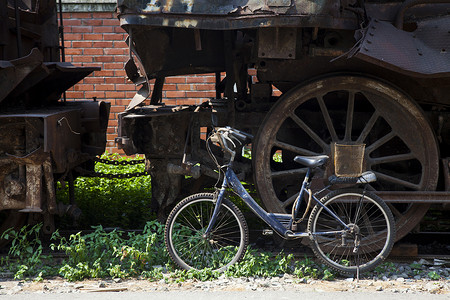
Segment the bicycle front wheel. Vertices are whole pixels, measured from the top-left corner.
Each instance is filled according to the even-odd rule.
[[[171,212],[166,223],[165,234],[165,240],[167,249],[174,262],[180,267],[187,270],[192,269],[198,269],[211,268],[212,270],[223,271],[233,264],[239,261],[244,256],[248,243],[248,227],[243,215],[237,207],[227,199],[223,199],[221,207],[214,226],[209,234],[205,234],[207,228],[212,217],[215,205],[213,198],[214,195],[209,193],[202,193],[193,195],[181,201]]]
[[[363,189],[345,189],[333,192],[321,199],[322,206],[317,204],[312,211],[308,223],[308,230],[311,234],[311,247],[315,254],[327,265],[341,273],[348,274],[356,274],[359,266],[360,273],[371,270],[384,260],[391,251],[395,238],[395,228],[393,215],[386,204],[376,195],[367,191],[363,194]],[[348,226],[347,230],[332,214],[336,215]],[[324,207],[328,208],[332,213],[328,212]]]

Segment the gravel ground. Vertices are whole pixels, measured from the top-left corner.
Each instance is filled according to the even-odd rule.
[[[332,281],[327,281],[307,279],[300,279],[292,275],[286,275],[269,278],[230,278],[223,276],[215,280],[203,282],[195,280],[190,280],[180,283],[171,282],[163,279],[157,282],[141,279],[133,279],[123,280],[119,279],[99,280],[87,280],[79,282],[69,282],[61,278],[46,279],[40,282],[26,281],[20,281],[9,279],[0,279],[0,295],[9,295],[35,293],[75,293],[98,292],[118,292],[123,291],[134,292],[205,291],[229,291],[233,292],[242,291],[307,291],[330,292],[374,292],[378,293],[421,294],[444,294],[450,296],[450,262],[439,260],[430,261],[422,260],[412,264],[421,265],[422,275],[414,275],[418,270],[410,267],[412,263],[391,263],[389,268],[384,275],[380,275],[369,279],[365,278],[357,281],[352,278],[342,278]],[[427,273],[434,272],[440,276],[440,280],[429,280]]]
[[[158,282],[151,282],[147,280],[132,279],[128,280],[87,280],[80,282],[68,282],[63,279],[57,278],[40,282],[28,282],[8,280],[0,282],[1,287],[0,295],[11,295],[25,293],[70,293],[127,291],[132,292],[147,292],[156,291],[160,292],[177,291],[271,291],[291,291],[314,290],[320,292],[336,292],[357,291],[386,293],[439,294],[445,294],[450,295],[450,280],[433,281],[419,280],[394,280],[390,279],[384,280],[369,280],[365,279],[358,282],[349,279],[345,280],[326,281],[308,280],[300,280],[289,275],[267,279],[255,278],[222,278],[212,281],[201,282],[193,280],[188,280],[182,283],[167,283],[163,280]]]

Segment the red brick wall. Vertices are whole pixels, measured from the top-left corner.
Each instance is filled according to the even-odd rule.
[[[115,147],[114,140],[117,135],[117,114],[124,111],[129,102],[133,97],[136,91],[134,84],[127,80],[123,67],[128,58],[128,50],[124,41],[127,35],[124,30],[120,28],[118,19],[111,13],[98,12],[90,13],[73,12],[64,14],[65,57],[67,61],[79,66],[97,66],[102,69],[95,72],[76,85],[66,93],[68,100],[84,100],[96,97],[98,101],[107,101],[111,103],[111,112],[107,135],[107,151],[112,152],[122,152]],[[166,78],[163,95],[163,102],[169,105],[178,104],[199,104],[215,95],[214,84],[216,78],[212,75]]]

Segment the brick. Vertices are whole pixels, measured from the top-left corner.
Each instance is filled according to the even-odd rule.
[[[73,26],[81,26],[82,22],[81,19],[64,19],[63,22],[64,29],[69,28]]]
[[[119,27],[120,23],[120,22],[117,18],[114,18],[110,19],[102,19],[102,25],[107,26]]]
[[[83,35],[83,40],[87,41],[90,40],[99,41],[103,41],[103,35],[99,33],[86,33],[84,34]]]
[[[74,87],[75,90],[78,91],[93,91],[94,89],[94,85],[92,84],[88,84],[85,83],[81,84],[76,84]]]
[[[78,91],[72,91],[68,90],[67,92],[66,90],[66,97],[72,99],[84,99],[84,92]]]
[[[165,80],[166,83],[186,83],[186,78],[184,77],[167,77]]]
[[[105,78],[103,77],[97,76],[99,77],[88,77],[84,79],[84,83],[87,84],[101,84],[105,82]]]
[[[107,69],[123,69],[124,65],[123,63],[104,63],[104,67],[102,68]]]
[[[132,100],[131,99],[133,98],[136,93],[137,92],[126,91],[125,93],[125,97],[123,98],[128,99]]]
[[[106,70],[102,69],[101,71],[96,71],[94,75],[96,76],[103,77],[109,77],[114,76],[114,71],[110,70]]]
[[[115,85],[113,84],[98,84],[96,85],[95,86],[95,90],[99,90],[97,91],[104,90],[106,91],[115,90]]]
[[[82,38],[82,34],[80,33],[69,33],[64,35],[65,41],[66,42],[73,40],[81,40]]]
[[[215,90],[215,86],[211,84],[196,84],[194,88],[194,90]]]
[[[78,41],[73,41],[72,43],[72,47],[77,48],[89,48],[93,46],[93,43],[92,42]]]
[[[93,62],[92,57],[88,56],[73,56],[72,58],[72,62]]]
[[[215,96],[215,92],[199,91],[186,91],[186,97],[198,98],[203,97],[213,97]]]
[[[83,54],[86,55],[103,55],[103,49],[97,48],[86,48],[88,49],[84,49]]]
[[[83,24],[81,25],[94,26],[99,26],[103,25],[103,20],[101,19],[97,19],[97,18],[95,19],[83,19],[81,23]]]
[[[116,90],[121,91],[135,91],[137,90],[135,86],[136,85],[130,84],[116,84],[116,87],[115,85]]]
[[[110,33],[114,32],[114,27],[110,26],[97,26],[93,27],[93,32],[96,33]]]
[[[65,49],[65,53],[66,57],[68,55],[82,55],[83,53],[83,49],[79,48],[67,48]]]
[[[177,105],[177,101],[176,100],[164,99],[163,102],[164,103],[167,105]]]
[[[105,83],[114,84],[121,84],[126,85],[125,82],[125,78],[121,77],[106,77],[105,79]]]
[[[124,106],[112,106],[111,108],[111,112],[119,113],[124,111],[127,108]]]
[[[105,92],[103,91],[86,91],[85,93],[85,97],[87,98],[91,98],[95,97],[99,100],[103,100],[105,97]]]
[[[105,48],[104,50],[103,48],[105,56],[106,55],[128,55],[128,48],[122,48],[124,49],[118,48]]]
[[[115,19],[117,20],[116,16],[115,18],[115,13],[113,12],[96,12],[95,15],[96,18],[103,19]]]
[[[105,97],[108,99],[113,98],[123,98],[125,96],[125,92],[117,91],[108,91],[105,93]]]
[[[189,91],[194,90],[195,86],[188,84],[177,84],[176,87],[177,85],[177,90]]]
[[[128,106],[129,103],[131,99],[117,99],[117,98],[113,100],[117,106],[118,105],[123,106],[123,107]]]
[[[184,91],[166,91],[165,93],[164,91],[165,97],[170,98],[181,98],[186,96],[186,92]]]
[[[109,120],[108,125],[114,128],[118,126],[118,121],[116,120]]]
[[[198,100],[196,99],[183,99],[183,104],[186,105],[197,105]]]
[[[190,76],[186,78],[186,82],[189,83],[202,83],[206,82],[205,78],[204,77],[196,76]]]
[[[126,74],[125,70],[123,68],[124,68],[124,64],[122,64],[122,68],[119,69],[119,70],[114,71],[114,76],[117,77],[121,77],[126,78],[127,75]]]
[[[72,26],[71,28],[71,32],[74,33],[88,33],[93,32],[93,27],[91,26]]]
[[[124,38],[123,34],[109,34],[105,33],[104,35],[103,33],[103,40],[120,40],[120,41],[124,39]]]
[[[100,55],[102,56],[98,56],[94,57],[94,61],[97,62],[113,62],[114,60],[114,58],[110,56],[106,56]]]
[[[111,56],[114,60],[116,62],[123,62],[121,63],[128,61],[129,57],[130,56],[122,55],[113,55],[115,56]]]
[[[91,46],[95,48],[112,48],[113,46],[113,42],[109,41],[95,41],[91,43]]]
[[[166,84],[165,82],[164,87],[163,89],[167,91],[173,90],[177,90],[177,86],[179,85],[175,84]]]

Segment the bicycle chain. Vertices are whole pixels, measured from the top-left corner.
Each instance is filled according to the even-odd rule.
[[[109,174],[92,171],[87,170],[79,168],[76,170],[84,176],[89,177],[95,177],[111,179],[123,179],[137,177],[146,176],[151,175],[147,171],[141,172],[130,173],[120,174]],[[93,159],[95,162],[99,162],[104,164],[117,165],[125,166],[126,165],[135,165],[145,163],[145,159],[128,161],[122,161],[102,159],[97,157]]]
[[[121,161],[113,160],[109,160],[95,157],[94,160],[96,162],[105,163],[103,164],[120,165],[133,165],[145,163],[145,159],[138,160],[124,161],[126,160]]]

